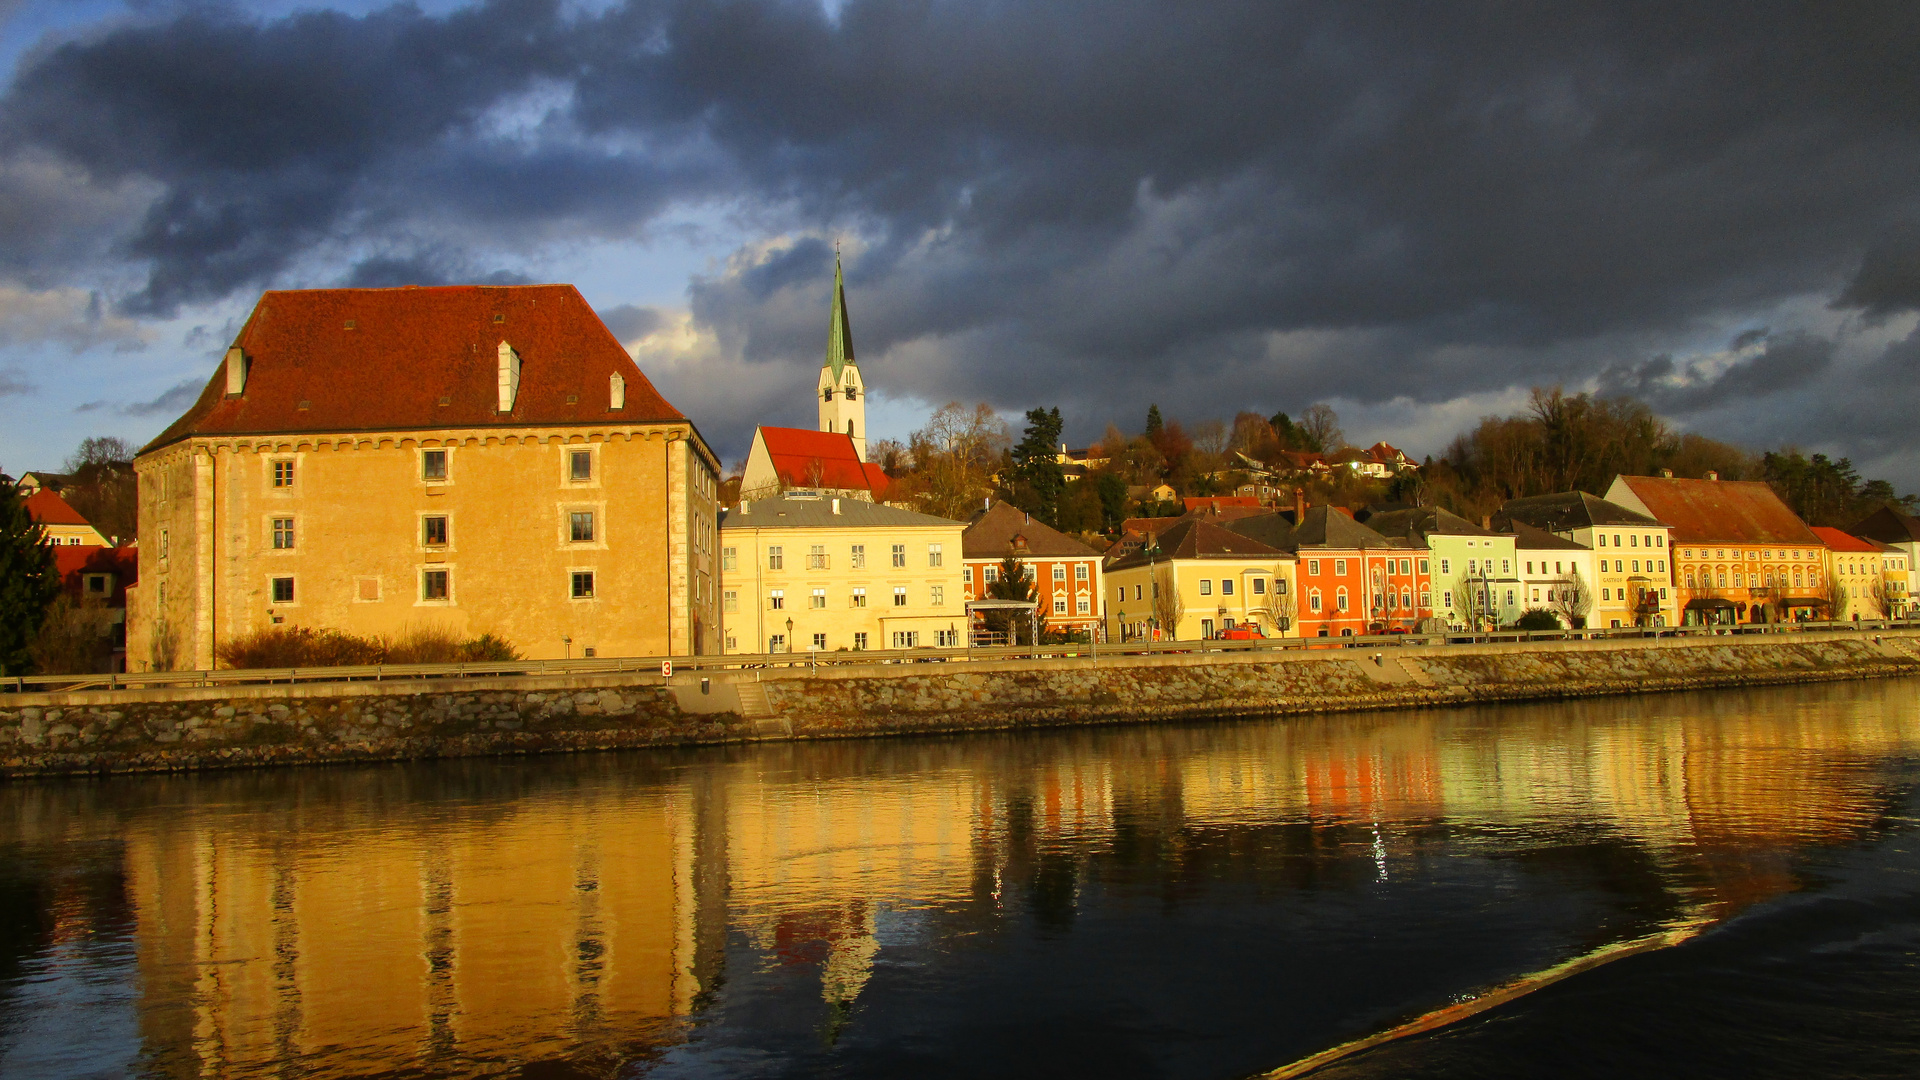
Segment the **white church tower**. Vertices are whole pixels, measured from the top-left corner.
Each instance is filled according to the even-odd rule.
[[[843,280],[839,261],[836,257],[830,329],[826,355],[818,382],[820,431],[841,432],[850,436],[860,460],[864,462],[866,445],[865,392],[855,359],[845,301]]]

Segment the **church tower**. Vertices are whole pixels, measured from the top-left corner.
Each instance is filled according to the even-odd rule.
[[[865,391],[854,356],[840,264],[836,255],[830,330],[826,356],[818,382],[820,431],[848,433],[861,461],[866,461]]]

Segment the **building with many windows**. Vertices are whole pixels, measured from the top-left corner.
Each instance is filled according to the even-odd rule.
[[[1285,634],[1292,618],[1296,566],[1293,554],[1199,518],[1185,518],[1140,550],[1111,561],[1105,569],[1107,640],[1195,640],[1212,638],[1242,623],[1254,623],[1267,637]]]
[[[1836,528],[1814,526],[1811,531],[1822,540],[1828,585],[1825,598],[1830,606],[1830,616],[1834,621],[1888,618],[1895,599],[1888,586],[1887,547],[1875,541],[1855,536]]]
[[[1824,607],[1824,548],[1820,540],[1765,482],[1720,481],[1714,471],[1702,479],[1634,476],[1616,476],[1605,499],[1668,526],[1669,575],[1684,622],[1770,622],[1816,616]],[[1619,559],[1618,539],[1609,551],[1595,550],[1604,557]],[[1630,539],[1635,530],[1620,528],[1619,534]]]
[[[856,499],[792,492],[769,499],[747,499],[723,512],[720,522],[721,615],[726,653],[750,653],[964,647],[967,620],[962,572],[962,523]]]
[[[1433,601],[1430,614],[1451,629],[1484,630],[1512,624],[1526,607],[1514,537],[1479,526],[1440,507],[1417,507],[1370,513],[1364,519],[1368,527],[1430,558]]]
[[[425,625],[461,635],[498,634],[530,658],[700,653],[717,649],[717,460],[689,421],[659,395],[576,289],[568,285],[272,291],[262,297],[197,401],[139,455],[140,583],[133,591],[129,664],[136,669],[211,668],[220,643],[278,624],[392,636]]]
[[[1897,617],[1908,617],[1913,613],[1916,597],[1920,597],[1920,520],[1887,505],[1846,530],[1851,534],[1884,545],[1890,603]]]
[[[1275,599],[1285,606],[1278,624],[1285,633],[1306,637],[1334,637],[1416,629],[1430,614],[1434,598],[1429,555],[1353,520],[1340,508],[1325,505],[1308,508],[1297,494],[1295,511],[1233,520],[1226,528],[1296,557],[1296,589]]]
[[[1673,586],[1672,529],[1665,523],[1635,509],[1578,490],[1509,500],[1491,520],[1495,528],[1517,532],[1520,525],[1532,526],[1590,550],[1586,582],[1591,594],[1586,627],[1658,626],[1679,624],[1682,602]],[[1530,556],[1521,555],[1520,562],[1528,563]]]
[[[1508,529],[1515,537],[1515,552],[1520,571],[1523,609],[1550,611],[1566,628],[1583,628],[1589,624],[1598,595],[1596,558],[1593,551],[1580,543],[1519,521],[1511,521]]]
[[[1006,557],[1015,557],[1031,576],[1039,616],[1047,628],[1077,633],[1094,630],[1101,623],[1102,554],[1003,501],[996,501],[972,516],[963,533],[963,583],[967,600],[987,599],[989,585],[996,581]]]

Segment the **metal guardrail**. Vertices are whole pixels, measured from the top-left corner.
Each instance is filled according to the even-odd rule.
[[[442,664],[340,666],[288,669],[235,669],[82,675],[17,676],[0,680],[0,692],[65,692],[308,683],[458,679],[511,676],[634,674],[638,685],[665,685],[665,664],[675,673],[834,667],[877,664],[960,663],[1023,659],[1097,662],[1106,657],[1290,651],[1473,644],[1766,635],[1920,629],[1920,619],[1851,622],[1789,623],[1720,626],[1634,627],[1571,630],[1404,633],[1339,637],[1283,637],[1241,641],[1207,640],[1088,644],[1084,642],[983,648],[885,650],[473,662]]]

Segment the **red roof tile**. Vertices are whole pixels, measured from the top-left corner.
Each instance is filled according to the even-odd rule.
[[[573,285],[546,285],[275,291],[264,294],[234,343],[250,360],[244,395],[228,398],[224,362],[188,411],[148,446],[153,449],[193,435],[339,431],[377,431],[494,426],[535,426],[675,421],[686,419],[661,397]],[[521,383],[511,414],[497,412],[497,350],[503,339],[522,357]],[[610,409],[609,376],[618,371],[626,381],[625,408]]]
[[[1840,529],[1832,527],[1812,527],[1811,531],[1831,550],[1838,552],[1861,553],[1878,553],[1881,549],[1872,542],[1849,534]]]
[[[783,485],[790,487],[872,491],[876,499],[883,497],[891,481],[879,465],[861,461],[850,436],[845,433],[762,426],[759,432]]]
[[[1685,544],[1744,543],[1816,545],[1821,543],[1805,523],[1792,512],[1767,483],[1752,481],[1716,481],[1680,478],[1621,476],[1617,481],[1625,484],[1657,520],[1674,528],[1673,541]]]
[[[75,510],[53,489],[43,487],[25,500],[25,505],[32,520],[43,525],[89,526],[89,522]]]
[[[127,546],[117,548],[99,545],[59,545],[54,548],[57,571],[67,592],[76,596],[82,595],[82,573],[107,573],[115,575],[111,594],[105,597],[110,606],[123,606],[126,587],[138,581],[137,547]]]

